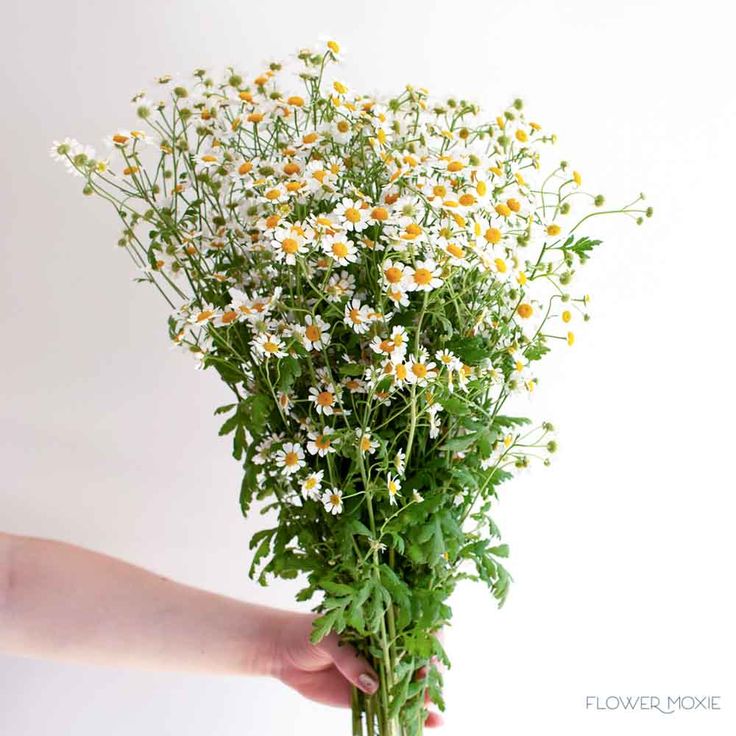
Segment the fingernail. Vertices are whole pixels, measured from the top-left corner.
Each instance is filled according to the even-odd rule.
[[[378,689],[378,684],[376,680],[371,676],[367,674],[363,673],[358,676],[358,681],[362,689],[372,694]]]

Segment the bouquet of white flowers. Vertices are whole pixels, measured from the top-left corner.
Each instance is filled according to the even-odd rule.
[[[603,198],[582,192],[580,174],[565,163],[541,175],[539,149],[555,140],[524,116],[520,99],[492,120],[478,120],[479,107],[463,99],[431,101],[425,89],[410,87],[387,100],[364,96],[328,73],[341,48],[331,40],[322,49],[298,52],[292,77],[276,62],[255,78],[230,69],[220,78],[197,69],[190,80],[159,78],[157,97],[134,97],[140,127],[111,134],[109,162],[72,140],[54,143],[52,153],[84,178],[84,193],[99,195],[114,205],[124,223],[120,243],[140,269],[139,280],[152,283],[170,303],[169,335],[201,368],[214,368],[232,391],[234,402],[216,410],[226,416],[220,434],[233,434],[233,455],[244,467],[240,504],[246,514],[256,498],[262,511],[275,511],[276,525],[254,534],[252,574],[265,583],[267,575],[305,580],[298,601],[318,596],[313,642],[334,631],[368,657],[381,677],[379,691],[372,696],[353,691],[353,735],[412,736],[422,733],[427,698],[443,708],[438,662],[449,662],[435,634],[452,616],[447,600],[460,579],[482,579],[501,604],[511,581],[503,562],[509,552],[489,514],[500,485],[537,457],[548,463],[555,446],[552,426],[501,412],[509,397],[535,390],[534,364],[556,343],[572,346],[574,325],[587,319],[588,298],[569,291],[578,266],[600,242],[579,231],[595,215],[617,211],[640,221],[653,213],[638,202],[606,211]]]

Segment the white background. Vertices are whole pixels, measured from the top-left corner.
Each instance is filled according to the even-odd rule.
[[[733,386],[734,152],[733,41],[725,3],[640,0],[349,2],[144,1],[106,2],[4,0],[0,36],[2,81],[0,216],[0,529],[57,538],[111,553],[191,584],[255,601],[290,607],[294,587],[282,583],[265,590],[247,581],[247,539],[259,521],[243,522],[237,503],[239,470],[211,412],[226,396],[215,375],[196,373],[185,358],[168,350],[164,307],[154,291],[132,283],[130,261],[114,247],[118,224],[103,202],[83,199],[75,182],[46,157],[50,140],[70,135],[94,144],[116,128],[132,124],[127,100],[157,74],[232,63],[255,74],[269,61],[333,33],[349,50],[344,77],[368,91],[396,91],[408,82],[477,99],[491,116],[520,94],[531,117],[559,134],[559,154],[582,172],[587,186],[616,202],[645,190],[657,216],[640,229],[624,218],[590,227],[607,242],[584,270],[594,317],[573,346],[548,359],[531,413],[559,426],[561,448],[555,464],[504,486],[497,519],[513,550],[510,565],[516,581],[506,607],[498,612],[484,588],[459,589],[448,644],[455,665],[447,677],[447,734],[731,734],[736,726],[733,572]],[[319,734],[347,734],[349,715],[304,701],[275,681],[124,672],[0,657],[0,733],[16,736]],[[721,712],[672,715],[586,712],[586,695],[721,695]]]

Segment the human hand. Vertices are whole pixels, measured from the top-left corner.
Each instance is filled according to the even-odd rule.
[[[351,707],[351,690],[353,685],[366,694],[374,694],[379,688],[379,677],[365,658],[359,655],[350,644],[340,644],[338,636],[333,632],[316,645],[309,642],[314,614],[283,612],[285,616],[276,623],[274,633],[274,673],[277,678],[302,695],[317,702],[340,707]],[[431,712],[425,722],[428,727],[441,725],[442,719],[439,713]],[[417,674],[418,679],[425,676],[421,669]]]

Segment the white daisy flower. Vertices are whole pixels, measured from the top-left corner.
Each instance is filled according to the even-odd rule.
[[[326,510],[330,513],[334,515],[340,514],[343,509],[342,495],[343,496],[342,491],[335,489],[326,490],[322,497],[322,502]]]
[[[321,244],[322,250],[338,264],[343,266],[358,261],[357,249],[353,243],[344,235],[324,236]]]
[[[408,383],[420,386],[426,386],[430,380],[434,379],[436,375],[436,364],[432,362],[427,363],[425,357],[421,356],[418,358],[413,358],[408,361],[407,366],[407,375],[406,379]]]
[[[355,434],[358,440],[358,447],[360,452],[363,453],[374,454],[379,445],[378,441],[373,439],[372,438],[369,430],[364,431],[356,427]]]
[[[332,445],[330,435],[334,434],[334,429],[330,427],[326,427],[321,431],[312,431],[308,432],[308,436],[307,451],[311,454],[323,457],[330,453],[335,452],[335,449]]]
[[[329,333],[330,325],[317,315],[313,317],[310,315],[305,316],[305,325],[301,339],[304,346],[307,350],[320,350],[326,347],[330,341],[330,335]]]
[[[393,463],[397,473],[400,475],[403,475],[405,470],[405,453],[403,449],[399,449],[394,457]]]
[[[387,479],[387,489],[390,503],[393,505],[397,505],[397,497],[400,496],[401,482],[398,477],[393,476],[392,474],[388,474]]]
[[[329,302],[340,302],[343,298],[352,296],[355,289],[355,277],[346,271],[342,271],[338,273],[333,273],[330,277],[326,288],[327,298]]]
[[[283,341],[276,335],[267,332],[260,334],[253,339],[251,344],[256,350],[260,354],[267,359],[271,357],[278,358],[283,358],[286,354]]]
[[[302,493],[305,497],[316,501],[320,496],[324,472],[323,470],[319,470],[308,475],[307,478],[302,481],[301,488]]]
[[[360,232],[368,226],[368,219],[370,212],[368,208],[364,206],[362,202],[345,197],[335,209],[333,214],[337,217],[342,227],[349,231]]]
[[[401,262],[388,259],[382,264],[382,277],[385,285],[390,289],[394,289],[407,288],[409,281],[407,271],[407,267]]]
[[[201,309],[197,309],[192,312],[188,320],[192,324],[199,326],[202,326],[215,319],[218,315],[218,310],[211,304],[205,302]]]
[[[371,318],[371,310],[369,306],[362,304],[359,299],[355,298],[346,304],[344,312],[346,324],[354,330],[358,334],[362,334],[368,331],[373,320]]]
[[[281,468],[283,474],[287,475],[291,475],[299,471],[306,463],[304,457],[304,452],[300,445],[296,443],[285,443],[282,448],[277,451],[274,457],[276,465]]]
[[[279,227],[274,231],[271,246],[274,250],[276,259],[291,265],[295,265],[297,255],[301,255],[306,250],[304,234],[301,228],[293,228]]]
[[[441,270],[434,260],[429,259],[425,261],[417,261],[415,268],[407,267],[407,277],[410,290],[421,291],[430,291],[442,285]]]
[[[337,402],[337,397],[334,387],[330,385],[326,385],[322,390],[313,386],[309,388],[309,398],[314,403],[317,413],[327,416],[334,414]]]

